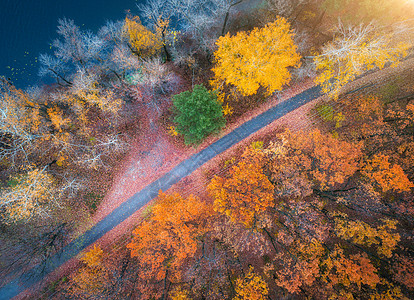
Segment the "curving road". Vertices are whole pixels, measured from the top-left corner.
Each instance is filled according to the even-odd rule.
[[[189,175],[205,163],[264,127],[288,113],[313,100],[322,95],[319,87],[313,87],[273,107],[261,114],[243,124],[231,132],[204,149],[185,160],[163,176],[150,184],[123,203],[92,228],[70,243],[59,252],[53,256],[44,264],[36,266],[19,277],[0,288],[0,299],[10,299],[16,296],[26,289],[39,282],[46,276],[72,258],[80,253],[84,249],[96,241],[116,226],[122,222],[157,196],[160,189],[164,191],[168,189],[183,178]]]

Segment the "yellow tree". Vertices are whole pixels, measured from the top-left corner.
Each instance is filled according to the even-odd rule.
[[[232,299],[237,300],[263,300],[267,299],[268,291],[269,293],[267,284],[262,277],[254,273],[253,267],[250,267],[249,271],[244,277],[236,279],[236,284],[235,288],[236,296]]]
[[[30,168],[25,174],[13,176],[9,182],[9,187],[3,190],[0,194],[0,208],[3,213],[3,217],[7,220],[12,221],[27,220],[36,215],[39,216],[47,216],[50,209],[59,193],[56,189],[55,178],[46,172],[46,166],[42,169],[34,168]]]
[[[346,28],[340,24],[338,29],[339,35],[332,41],[323,46],[322,53],[314,58],[316,69],[320,72],[314,82],[322,86],[323,93],[329,93],[333,98],[337,98],[342,87],[363,73],[374,68],[382,69],[387,63],[391,63],[395,66],[400,60],[407,55],[409,44],[403,43],[393,44],[392,38],[390,34],[379,34],[372,25]]]
[[[359,220],[354,221],[348,220],[346,215],[338,215],[335,219],[335,230],[339,237],[350,240],[355,244],[368,246],[377,245],[377,252],[381,255],[390,258],[400,239],[400,235],[395,232],[397,221],[386,219],[382,220],[383,224],[375,228],[364,222]]]
[[[241,223],[248,227],[254,227],[258,217],[274,204],[273,193],[274,187],[263,172],[264,154],[259,150],[249,147],[245,151],[242,156],[242,160],[236,165],[231,168],[229,176],[224,178],[215,175],[208,186],[209,191],[214,200],[214,210],[228,216],[232,222]]]
[[[260,86],[266,87],[268,94],[281,89],[283,85],[289,83],[291,77],[288,67],[298,67],[300,63],[300,56],[297,52],[297,48],[293,40],[293,34],[286,19],[279,17],[275,22],[267,24],[264,28],[256,28],[249,32],[239,32],[233,36],[228,33],[224,36],[219,38],[216,43],[218,50],[214,53],[216,64],[213,70],[215,74],[215,79],[212,83],[217,87],[223,82],[236,86],[243,95],[251,95],[256,93]]]
[[[107,267],[103,264],[103,260],[105,256],[105,254],[100,246],[93,245],[95,246],[84,254],[80,259],[84,264],[80,269],[71,276],[71,280],[74,284],[70,288],[70,293],[75,296],[79,297],[82,295],[99,295],[103,293],[105,289],[105,287],[111,284],[109,273]]]
[[[154,278],[158,281],[166,278],[168,272],[172,280],[177,280],[181,277],[180,268],[184,261],[194,256],[197,250],[198,238],[206,232],[206,222],[209,215],[209,206],[204,203],[192,195],[186,198],[181,197],[178,193],[169,195],[161,192],[156,203],[153,207],[149,219],[142,222],[133,232],[133,239],[127,246],[131,251],[131,257],[138,257],[143,270],[140,274],[143,279],[149,279]]]
[[[25,142],[29,142],[36,138],[38,133],[39,127],[41,123],[40,110],[41,106],[33,101],[28,94],[16,88],[4,78],[0,77],[0,132],[4,135],[8,135],[12,138],[24,143]],[[13,145],[8,145],[9,149]]]
[[[151,31],[141,24],[140,18],[136,16],[134,17],[126,17],[123,29],[124,35],[127,39],[130,47],[133,52],[137,55],[141,57],[149,57],[154,55],[159,52],[163,45],[162,41],[159,36]]]

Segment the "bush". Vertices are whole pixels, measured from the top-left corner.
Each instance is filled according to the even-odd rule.
[[[203,85],[196,85],[192,92],[188,91],[183,92],[174,96],[173,97],[174,110],[175,116],[174,121],[176,124],[176,130],[179,134],[183,134],[186,145],[193,144],[199,144],[205,137],[214,132],[218,131],[224,127],[226,122],[223,116],[222,107],[220,103],[217,99],[217,94],[212,91],[208,91]]]

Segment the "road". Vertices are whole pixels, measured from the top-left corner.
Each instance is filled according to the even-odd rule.
[[[231,132],[199,152],[193,155],[175,167],[163,176],[150,184],[123,203],[114,210],[92,228],[66,246],[59,252],[53,256],[44,264],[36,266],[19,277],[0,288],[0,299],[10,299],[18,295],[26,289],[39,282],[46,276],[80,253],[84,249],[99,239],[138,210],[144,206],[158,195],[159,190],[166,191],[173,185],[196,170],[210,160],[248,137],[269,124],[307,103],[321,96],[321,92],[319,87],[313,87],[295,96],[284,101],[243,124]]]

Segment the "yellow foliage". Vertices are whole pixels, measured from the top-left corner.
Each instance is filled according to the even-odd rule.
[[[64,118],[63,116],[63,112],[58,108],[60,107],[52,107],[47,109],[47,112],[51,122],[56,129],[61,132],[62,130],[62,126],[68,124],[69,120],[68,118]]]
[[[341,36],[337,38],[323,47],[322,54],[315,57],[314,61],[316,65],[316,69],[320,71],[314,82],[322,86],[322,91],[329,94],[332,98],[337,98],[342,87],[363,73],[376,67],[376,68],[383,69],[386,63],[392,63],[394,67],[399,61],[399,60],[407,55],[409,44],[405,43],[399,43],[393,46],[391,36],[375,34],[371,27],[358,27],[360,28],[346,30],[341,28]]]
[[[40,113],[39,112],[40,106],[32,101],[29,96],[29,95],[11,85],[6,84],[0,79],[0,130],[1,132],[10,134],[16,138],[19,138],[23,140],[31,140],[37,132],[41,123]]]
[[[249,32],[239,32],[233,37],[229,33],[224,36],[219,38],[216,43],[218,49],[214,54],[217,65],[212,69],[215,74],[215,79],[211,82],[215,87],[219,87],[220,81],[224,81],[237,87],[243,95],[251,95],[255,94],[260,86],[267,88],[268,95],[277,90],[281,90],[282,86],[290,81],[291,76],[287,68],[300,66],[300,56],[297,52],[297,48],[293,41],[293,34],[290,29],[290,25],[285,18],[279,17],[275,22],[267,24],[263,29],[256,28]]]
[[[111,284],[110,279],[109,273],[107,268],[102,262],[103,257],[104,253],[102,249],[98,246],[94,245],[87,253],[85,253],[81,259],[86,265],[81,268],[76,272],[71,275],[71,279],[76,284],[72,287],[71,292],[75,295],[82,295],[86,294],[93,295],[99,295],[99,294],[105,286]]]
[[[66,157],[64,156],[59,156],[59,157],[56,162],[56,163],[59,167],[63,166],[66,159]]]
[[[184,290],[180,287],[175,287],[171,292],[169,296],[170,296],[171,300],[191,300],[191,298],[189,296],[189,292],[186,290]]]
[[[127,17],[124,24],[123,31],[125,36],[128,40],[132,48],[137,55],[141,57],[149,57],[155,55],[162,47],[162,42],[159,36],[153,33],[144,26],[142,25],[140,20],[138,16],[131,18]],[[164,23],[169,21],[163,21]]]
[[[396,248],[397,244],[400,240],[400,234],[391,232],[391,231],[396,229],[397,221],[386,219],[382,222],[385,223],[377,228],[375,228],[364,222],[358,220],[356,221],[347,221],[342,218],[336,218],[335,223],[335,229],[339,237],[352,240],[356,244],[369,246],[374,245],[378,245],[377,250],[379,254],[390,258],[394,249]]]
[[[382,292],[376,291],[375,291],[373,295],[370,296],[370,300],[410,300],[406,296],[402,294],[401,289],[400,287],[397,287],[390,283],[384,280],[385,282],[386,287],[387,285],[387,289],[381,293]]]
[[[94,267],[100,265],[102,258],[103,254],[103,250],[98,246],[94,245],[94,247],[92,248],[86,253],[84,255],[81,259],[86,265],[90,267]]]
[[[3,190],[0,196],[0,207],[4,209],[5,213],[4,218],[13,221],[29,219],[35,215],[47,214],[47,207],[50,201],[54,199],[55,190],[55,181],[53,177],[45,171],[45,167],[42,171],[36,168],[31,168],[29,171],[22,175],[18,175],[11,178],[9,187]]]
[[[178,132],[176,130],[175,126],[170,126],[168,132],[169,135],[172,136],[178,136]]]
[[[233,112],[233,108],[231,106],[230,107],[228,103],[225,104],[227,105],[223,107],[223,114],[224,116],[229,115],[231,115]]]
[[[72,99],[73,102],[76,102],[85,108],[85,105],[92,106],[96,106],[105,112],[110,112],[115,114],[120,110],[122,103],[122,99],[116,98],[113,92],[109,90],[101,91],[98,86],[96,82],[87,89],[84,89],[76,91],[75,95],[80,98],[76,100]]]
[[[247,274],[242,278],[238,278],[236,281],[236,288],[235,286],[236,296],[232,299],[237,300],[263,300],[267,299],[268,292],[269,292],[267,284],[261,277],[253,272],[254,270],[252,266]]]

